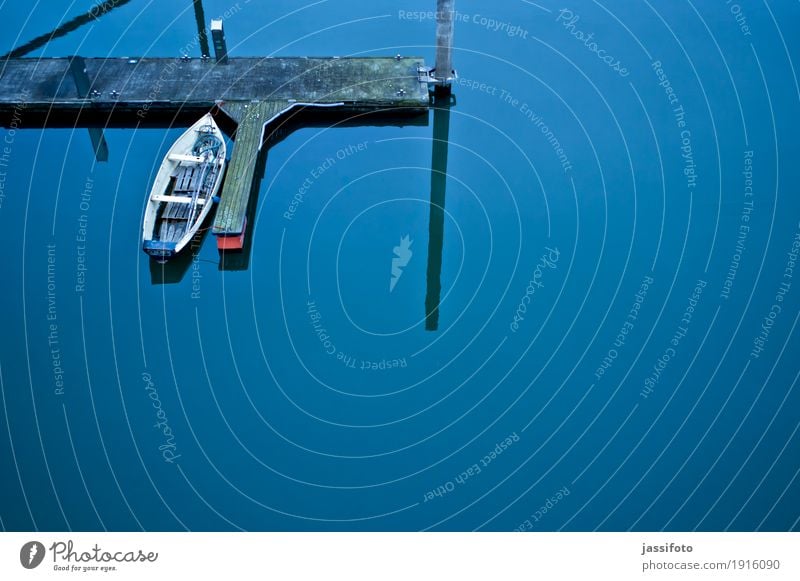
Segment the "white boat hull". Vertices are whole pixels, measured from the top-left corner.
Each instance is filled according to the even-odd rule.
[[[193,238],[208,215],[221,186],[226,162],[226,147],[224,137],[211,115],[207,114],[185,132],[172,146],[163,160],[150,193],[143,220],[143,250],[155,259],[165,261],[181,252]]]

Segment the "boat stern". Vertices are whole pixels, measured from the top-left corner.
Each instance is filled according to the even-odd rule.
[[[177,243],[173,242],[165,242],[153,240],[145,240],[143,243],[143,251],[160,262],[164,262],[175,256],[177,253]]]

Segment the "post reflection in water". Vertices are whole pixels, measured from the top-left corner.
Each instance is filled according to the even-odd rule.
[[[34,51],[46,46],[55,39],[61,37],[90,23],[95,22],[102,16],[117,8],[121,7],[130,2],[132,0],[106,0],[106,1],[95,3],[90,10],[66,22],[49,32],[41,35],[1,56],[0,60],[23,57]]]
[[[438,331],[440,296],[441,298],[441,275],[444,231],[444,220],[449,138],[450,108],[455,102],[454,96],[448,95],[434,97],[432,162],[431,169],[431,183],[427,277],[427,289],[425,302],[426,318],[425,327],[427,331]]]

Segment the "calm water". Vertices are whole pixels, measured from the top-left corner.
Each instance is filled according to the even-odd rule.
[[[800,229],[797,129],[799,116],[797,3],[746,4],[737,12],[724,3],[573,2],[566,13],[560,3],[458,1],[455,62],[460,76],[451,110],[442,231],[441,296],[437,330],[425,330],[434,117],[414,126],[301,128],[270,149],[258,202],[248,269],[222,271],[213,236],[164,274],[140,251],[140,226],[146,192],[163,155],[183,129],[108,130],[109,162],[95,164],[86,130],[4,130],[0,243],[4,249],[1,306],[0,524],[4,529],[97,530],[513,530],[790,530],[799,527],[798,306],[800,282],[792,251]],[[413,13],[433,9],[433,1],[296,3],[205,0],[206,17],[224,16],[231,55],[420,55],[432,63],[435,23]],[[185,47],[197,57],[192,3],[133,1],[30,56],[179,56]],[[90,2],[3,3],[8,50],[91,8]],[[299,189],[305,196],[285,218]]]

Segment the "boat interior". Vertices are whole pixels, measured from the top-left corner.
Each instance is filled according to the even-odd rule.
[[[206,125],[197,130],[197,136],[191,150],[185,154],[172,152],[167,157],[168,161],[177,162],[162,193],[152,196],[151,201],[159,202],[155,224],[155,239],[161,242],[177,243],[190,231],[197,226],[196,222],[203,213],[203,206],[211,202],[210,197],[214,188],[220,169],[217,158],[222,142],[214,133],[214,128],[210,125]]]
[[[203,205],[206,201],[206,197],[213,186],[215,172],[209,170],[209,165],[192,165],[188,166],[178,165],[175,171],[171,176],[163,196],[159,197],[159,201],[166,202],[161,205],[157,219],[159,225],[158,234],[158,240],[166,242],[176,242],[181,239],[200,213],[198,207]],[[196,204],[191,203],[195,200]]]

